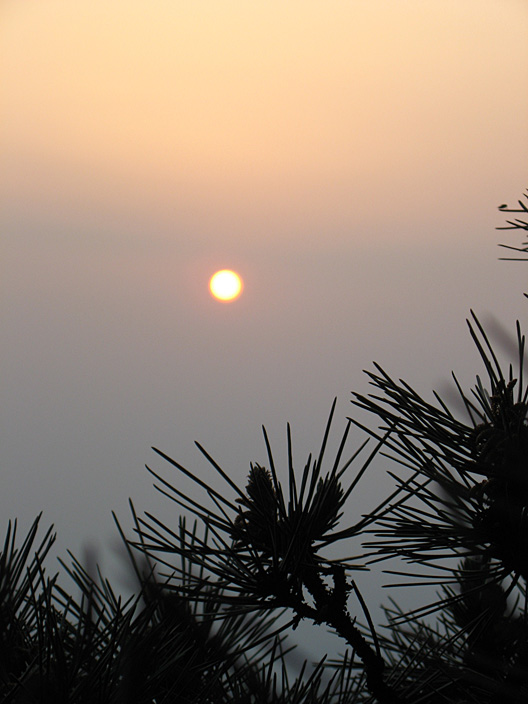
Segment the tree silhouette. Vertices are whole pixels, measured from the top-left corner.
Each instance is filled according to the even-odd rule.
[[[454,703],[515,704],[528,701],[528,390],[524,376],[525,339],[518,322],[516,332],[517,359],[503,369],[478,318],[472,312],[467,324],[486,373],[468,393],[454,377],[466,417],[460,418],[437,393],[432,403],[376,365],[368,374],[373,392],[353,397],[354,406],[376,418],[375,429],[349,418],[335,453],[328,450],[335,408],[333,404],[317,456],[309,456],[300,473],[296,471],[289,425],[287,429],[287,458],[282,469],[264,429],[267,465],[252,464],[245,488],[240,488],[201,446],[197,446],[225,484],[222,492],[159,450],[155,451],[166,461],[169,477],[151,470],[157,489],[177,505],[182,516],[169,526],[150,513],[139,515],[132,503],[133,539],[115,521],[137,583],[137,594],[124,601],[98,569],[94,576],[73,556],[60,564],[79,589],[79,600],[64,591],[57,575],[48,578],[44,564],[55,537],[50,528],[38,542],[40,516],[20,543],[16,523],[9,525],[0,557],[0,702],[17,704],[98,703],[316,704],[427,704]],[[391,573],[407,576],[409,587],[426,584],[436,587],[436,596],[427,604],[405,613],[391,598],[383,627],[375,625],[353,574],[388,559]],[[292,677],[286,660],[291,647],[287,636],[302,620],[332,631],[343,640],[344,653],[333,660],[324,659]],[[361,479],[381,454],[393,460],[394,492],[350,525],[343,524],[344,509],[352,493],[359,493]],[[180,473],[193,481],[201,495],[192,499],[177,486]],[[365,441],[350,454],[350,428],[355,425],[367,435]],[[527,219],[508,219],[506,229],[528,229]],[[499,207],[505,213],[528,213],[527,205],[519,200],[519,208]],[[517,252],[528,252],[528,242],[521,246],[501,245]]]

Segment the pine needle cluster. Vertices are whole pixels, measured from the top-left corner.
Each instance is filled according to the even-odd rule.
[[[505,368],[500,362],[483,327],[473,312],[467,324],[486,373],[468,393],[454,376],[464,414],[452,410],[437,393],[429,402],[403,380],[396,380],[377,365],[368,374],[373,392],[354,396],[354,407],[377,419],[372,427],[350,417],[334,454],[328,450],[335,409],[334,401],[317,456],[309,456],[300,473],[296,469],[289,425],[286,463],[277,462],[264,428],[267,464],[251,464],[245,487],[241,487],[199,444],[198,448],[223,482],[222,491],[159,450],[170,476],[151,470],[157,489],[177,506],[181,517],[169,526],[151,513],[139,514],[131,503],[133,537],[128,537],[115,518],[138,589],[128,600],[118,595],[98,568],[94,574],[72,555],[60,564],[80,595],[76,599],[61,586],[59,575],[48,576],[45,565],[55,538],[51,528],[38,539],[40,516],[20,541],[16,522],[9,524],[0,556],[0,704],[228,704],[520,704],[528,700],[528,388],[525,379],[525,340],[519,322],[516,329],[517,357]],[[358,588],[353,575],[379,563],[410,589],[431,584],[437,595],[426,604],[405,612],[393,598],[385,609],[385,624],[375,626],[367,598]],[[293,646],[288,634],[303,621],[334,632],[344,645],[342,655],[303,666],[293,677],[288,658]],[[361,490],[360,481],[382,455],[392,460],[393,492],[378,505],[365,510],[351,525],[344,521],[349,496]],[[350,454],[350,431],[356,425],[368,437]],[[522,217],[507,221],[507,229],[528,229],[528,222]],[[197,491],[191,496],[180,487],[179,477],[190,479]],[[527,204],[519,200],[519,208],[499,207],[505,213],[528,214]],[[527,242],[521,247],[502,245],[519,252],[528,252]]]

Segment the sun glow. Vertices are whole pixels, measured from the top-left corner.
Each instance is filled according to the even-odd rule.
[[[212,296],[219,300],[228,302],[236,299],[242,291],[243,284],[239,275],[235,272],[231,270],[219,270],[210,278],[209,287]]]

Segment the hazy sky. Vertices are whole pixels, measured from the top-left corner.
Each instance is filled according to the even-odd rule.
[[[154,492],[144,462],[163,468],[149,448],[154,444],[206,477],[210,471],[192,444],[198,439],[237,480],[244,483],[250,460],[265,461],[260,425],[265,424],[280,455],[287,421],[291,421],[300,466],[310,450],[316,451],[333,397],[339,398],[336,438],[352,410],[350,391],[367,389],[363,371],[374,359],[424,392],[447,385],[452,368],[468,383],[482,371],[464,324],[471,307],[486,320],[495,315],[512,331],[515,318],[526,319],[527,270],[523,264],[498,262],[497,242],[519,239],[493,229],[504,222],[496,206],[517,201],[528,184],[528,4],[523,0],[301,0],[4,0],[0,15],[1,93],[2,305],[1,398],[2,522],[18,516],[24,527],[42,509],[45,522],[57,525],[60,549],[79,553],[88,541],[106,550],[113,536],[111,509],[129,526],[127,499],[176,523],[177,510]],[[225,266],[240,271],[246,285],[242,297],[229,305],[213,301],[206,287],[212,272]],[[372,466],[360,504],[365,511],[384,477],[382,463]],[[359,433],[351,441],[351,452],[362,439]]]

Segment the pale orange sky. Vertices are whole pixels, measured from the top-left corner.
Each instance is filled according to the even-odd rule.
[[[281,243],[306,222],[334,222],[350,225],[369,221],[379,193],[392,213],[430,212],[441,199],[446,208],[457,208],[483,191],[474,174],[493,172],[503,182],[527,155],[527,141],[518,143],[528,115],[528,8],[519,0],[429,0],[393,2],[386,0],[255,2],[209,0],[204,2],[125,0],[8,0],[3,11],[3,158],[9,169],[8,191],[65,208],[73,207],[79,192],[88,193],[100,207],[159,214],[178,208],[192,218],[197,202],[207,202],[210,217],[222,222],[223,236],[234,243],[246,240],[266,216],[267,237]],[[466,185],[453,187],[453,172]]]

